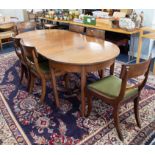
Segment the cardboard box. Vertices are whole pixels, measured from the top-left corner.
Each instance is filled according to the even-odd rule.
[[[105,24],[109,26],[112,26],[112,19],[114,18],[107,18],[109,19],[103,18],[105,19],[101,18],[100,19],[96,19],[96,26],[103,26],[101,25]]]

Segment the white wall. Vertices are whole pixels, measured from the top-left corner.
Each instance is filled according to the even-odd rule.
[[[20,9],[0,9],[0,14],[3,16],[7,16],[18,17],[20,21],[24,21],[24,10]]]

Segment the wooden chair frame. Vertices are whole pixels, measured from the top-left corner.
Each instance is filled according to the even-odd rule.
[[[114,98],[111,98],[107,96],[102,94],[103,93],[98,92],[93,89],[89,88],[87,90],[87,94],[90,94],[87,96],[88,100],[88,111],[87,115],[88,117],[90,113],[92,108],[92,97],[95,96],[102,99],[104,102],[112,106],[113,108],[113,113],[114,123],[119,137],[122,141],[124,140],[120,129],[119,118],[119,112],[121,104],[130,100],[134,100],[134,111],[136,120],[138,127],[141,127],[139,116],[139,112],[138,108],[139,104],[140,94],[142,89],[145,85],[148,77],[149,72],[150,62],[151,61],[150,59],[146,61],[138,64],[124,65],[122,65],[122,69],[121,72],[120,77],[122,80],[121,88],[118,97]],[[137,77],[143,75],[144,75],[144,79],[142,81],[135,85],[130,87],[127,87],[127,82],[129,79]],[[124,97],[126,89],[131,89],[134,88],[138,88],[138,93],[137,93],[129,98],[124,99]]]
[[[29,93],[33,93],[32,92],[34,86],[34,82],[36,77],[40,79],[41,79],[42,87],[42,91],[40,99],[40,102],[43,103],[44,101],[44,100],[46,93],[46,82],[47,80],[51,80],[52,81],[52,87],[53,87],[55,93],[56,87],[57,86],[53,85],[54,82],[52,80],[54,79],[51,76],[51,72],[49,71],[48,73],[44,73],[41,69],[39,65],[38,59],[38,55],[37,50],[36,48],[32,46],[27,46],[23,44],[25,43],[20,42],[21,45],[23,49],[25,58],[26,58],[26,61],[28,65],[30,72],[30,84]],[[54,68],[55,76],[65,75],[64,74],[66,73],[57,70],[57,72]],[[65,78],[67,77],[65,76],[64,76]],[[59,105],[56,106],[59,107]]]
[[[21,74],[20,77],[20,82],[21,84],[24,76],[28,79],[28,85],[27,89],[29,90],[30,78],[30,72],[28,66],[26,62],[26,59],[25,59],[23,51],[20,44],[21,38],[13,38],[14,43],[14,47],[16,54],[18,57],[20,61]]]
[[[86,28],[86,35],[91,37],[95,37],[100,39],[105,40],[105,32],[106,31],[92,28]],[[103,78],[104,74],[103,76],[104,72],[104,70],[99,70],[98,73],[99,77],[102,78]]]

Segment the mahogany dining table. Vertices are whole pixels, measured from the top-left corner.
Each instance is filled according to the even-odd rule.
[[[25,45],[34,46],[35,46],[39,54],[45,57],[49,60],[50,69],[51,73],[51,78],[53,82],[52,87],[53,85],[54,94],[56,102],[56,105],[59,106],[59,101],[58,94],[56,88],[56,81],[55,76],[54,69],[58,69],[67,72],[73,72],[80,73],[81,75],[81,115],[85,117],[85,109],[86,103],[85,99],[86,95],[86,81],[87,73],[96,71],[101,70],[112,65],[114,62],[116,57],[119,55],[120,51],[117,45],[107,41],[93,37],[88,36],[78,33],[65,30],[52,29],[50,30],[38,30],[22,33],[16,36],[17,38],[21,38],[23,41]]]

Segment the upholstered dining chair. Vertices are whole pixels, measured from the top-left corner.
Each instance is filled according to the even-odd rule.
[[[14,47],[16,54],[18,57],[20,61],[20,66],[21,70],[20,77],[20,83],[22,83],[24,75],[26,77],[28,82],[27,87],[28,91],[29,90],[30,78],[30,72],[28,66],[26,62],[26,60],[24,56],[23,49],[21,47],[20,43],[21,39],[20,38],[16,38],[14,37],[13,39],[14,43]]]
[[[90,113],[92,108],[92,97],[95,96],[102,99],[104,102],[112,106],[113,108],[113,113],[114,123],[119,137],[123,142],[123,137],[120,129],[119,116],[119,112],[121,105],[122,104],[130,100],[134,100],[134,108],[135,116],[138,127],[141,127],[139,116],[139,112],[138,107],[139,103],[140,95],[142,89],[146,83],[148,77],[149,71],[150,63],[151,59],[148,60],[138,64],[122,65],[121,74],[120,73],[120,78],[113,75],[111,75],[91,84],[88,85],[87,93],[88,95],[88,117]],[[128,85],[127,83],[131,78],[135,78],[143,75],[144,76],[143,80],[137,82],[136,84],[132,85]]]
[[[1,25],[0,26],[0,49],[3,50],[3,45],[9,43],[13,41],[10,39],[16,35],[16,31],[15,24],[13,23],[6,23]]]
[[[49,63],[47,62],[39,62],[38,59],[38,55],[37,50],[36,48],[32,46],[27,46],[23,44],[25,43],[21,42],[19,43],[21,44],[24,54],[24,55],[30,71],[30,84],[29,93],[33,93],[32,92],[34,86],[34,82],[35,78],[37,78],[41,79],[42,93],[41,92],[40,102],[43,103],[44,101],[44,100],[46,93],[46,82],[47,80],[51,80],[51,76],[49,67]],[[61,72],[57,70],[55,70],[55,76],[58,76],[63,75],[63,72]]]
[[[77,25],[69,24],[69,31],[80,33],[82,33],[83,35],[84,31],[84,27],[82,26]]]
[[[87,28],[86,31],[86,35],[88,36],[95,37],[100,39],[105,40],[105,31],[103,30],[95,29],[91,28]],[[98,73],[99,77],[102,78],[103,76],[103,70],[99,70]]]

